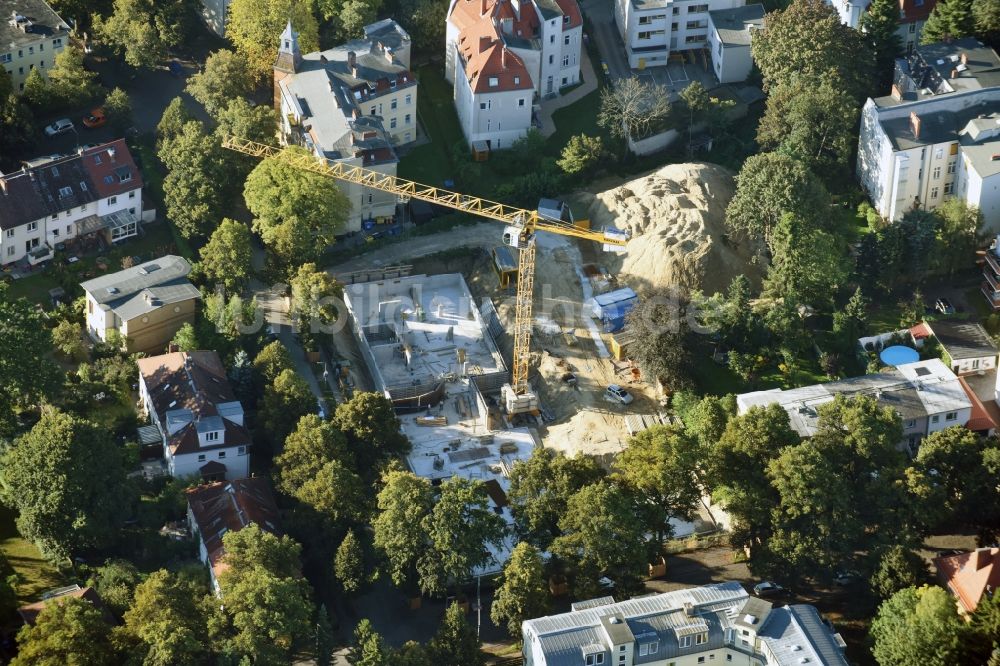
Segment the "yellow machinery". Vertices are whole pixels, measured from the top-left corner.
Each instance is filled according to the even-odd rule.
[[[537,399],[529,389],[528,378],[535,264],[535,232],[543,231],[602,243],[605,250],[622,252],[628,238],[626,233],[615,229],[595,230],[580,228],[573,223],[546,218],[532,210],[524,209],[427,185],[357,166],[320,159],[303,152],[295,152],[239,138],[226,137],[222,147],[255,157],[278,159],[292,166],[333,178],[394,194],[404,202],[413,198],[504,223],[503,243],[519,250],[519,267],[517,278],[512,384],[504,387],[503,396],[508,413],[514,414],[538,409]]]

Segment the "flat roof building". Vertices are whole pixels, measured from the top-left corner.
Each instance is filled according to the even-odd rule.
[[[55,58],[69,43],[69,25],[43,0],[0,0],[0,66],[4,67],[10,76],[14,92],[23,92],[25,83],[31,70],[36,69],[45,77],[54,65]]]

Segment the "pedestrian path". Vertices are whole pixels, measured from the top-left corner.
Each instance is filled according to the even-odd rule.
[[[598,88],[597,77],[588,53],[585,49],[581,48],[581,72],[584,83],[568,93],[542,102],[539,117],[541,124],[540,133],[546,137],[552,136],[557,130],[552,115],[555,111],[575,103]]]

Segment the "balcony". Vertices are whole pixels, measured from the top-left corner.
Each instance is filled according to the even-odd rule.
[[[1000,278],[996,277],[990,270],[984,270],[983,276],[986,280],[988,284],[988,288],[995,292],[1000,293]]]
[[[994,291],[988,282],[983,282],[981,286],[981,290],[987,301],[994,311],[1000,310],[1000,292]]]
[[[1000,259],[993,250],[987,250],[985,254],[986,263],[994,273],[994,275],[1000,276]]]

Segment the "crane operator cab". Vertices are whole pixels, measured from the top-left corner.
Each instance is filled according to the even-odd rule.
[[[502,239],[504,244],[519,249],[523,249],[533,242],[533,233],[528,231],[524,226],[520,225],[516,226],[512,225],[505,227]]]

